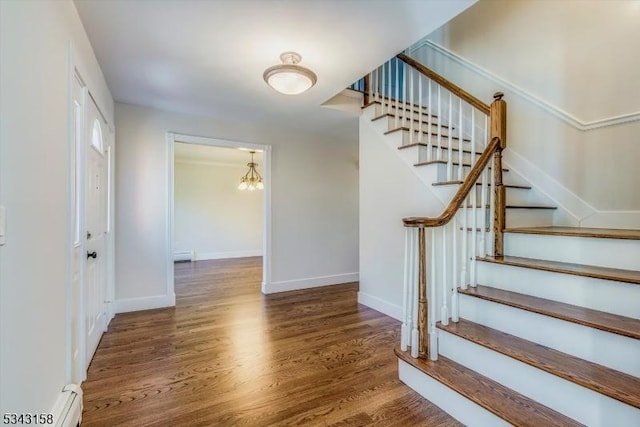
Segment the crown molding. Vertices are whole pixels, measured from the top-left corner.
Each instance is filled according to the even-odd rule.
[[[586,131],[640,120],[640,111],[589,121],[582,120],[545,100],[539,98],[522,88],[507,80],[501,78],[480,66],[464,58],[444,47],[432,41],[425,39],[418,43],[408,50],[409,54],[421,48],[426,46],[469,69],[507,89],[579,130]]]

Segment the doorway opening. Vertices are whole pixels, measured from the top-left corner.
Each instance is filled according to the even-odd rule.
[[[270,211],[271,188],[270,177],[271,146],[266,145],[170,133],[167,138],[169,146],[169,207],[167,276],[168,294],[175,295],[175,278],[174,261],[194,261],[262,256],[262,293],[270,282],[271,238]],[[261,175],[262,184],[252,190],[245,185],[240,186],[241,180],[249,170],[249,163],[256,163],[255,169]]]

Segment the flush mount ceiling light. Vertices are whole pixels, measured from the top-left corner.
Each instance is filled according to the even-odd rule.
[[[282,64],[273,66],[264,71],[263,77],[266,83],[275,90],[286,95],[294,95],[302,93],[309,89],[316,83],[317,79],[316,75],[310,70],[297,64],[301,61],[301,57],[298,53],[292,52],[285,52],[280,55]]]
[[[250,151],[251,155],[251,162],[247,164],[249,168],[248,172],[241,178],[241,181],[237,188],[240,190],[246,190],[253,191],[257,189],[261,191],[264,187],[262,180],[262,178],[256,169],[257,163],[254,162],[254,157],[255,151]]]

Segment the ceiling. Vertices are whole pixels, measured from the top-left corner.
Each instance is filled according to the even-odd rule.
[[[216,165],[224,165],[245,166],[251,161],[251,156],[248,150],[232,148],[193,144],[187,143],[176,143],[174,150],[175,160],[185,162],[208,163]],[[262,166],[262,152],[256,152],[253,160]]]
[[[355,114],[322,107],[323,103],[369,71],[429,33],[475,2],[475,0],[140,0],[76,0],[75,3],[115,101],[236,121],[252,120],[274,127],[283,127],[357,139],[357,119]],[[279,63],[279,54],[290,49],[303,55],[301,64],[311,69],[319,76],[317,85],[304,94],[293,96],[279,94],[265,84],[261,76],[266,68]]]

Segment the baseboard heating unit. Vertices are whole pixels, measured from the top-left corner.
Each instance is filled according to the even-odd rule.
[[[73,384],[69,384],[64,387],[61,394],[58,399],[54,413],[54,417],[55,427],[76,427],[80,426],[82,418],[83,400],[83,392],[79,385]]]

